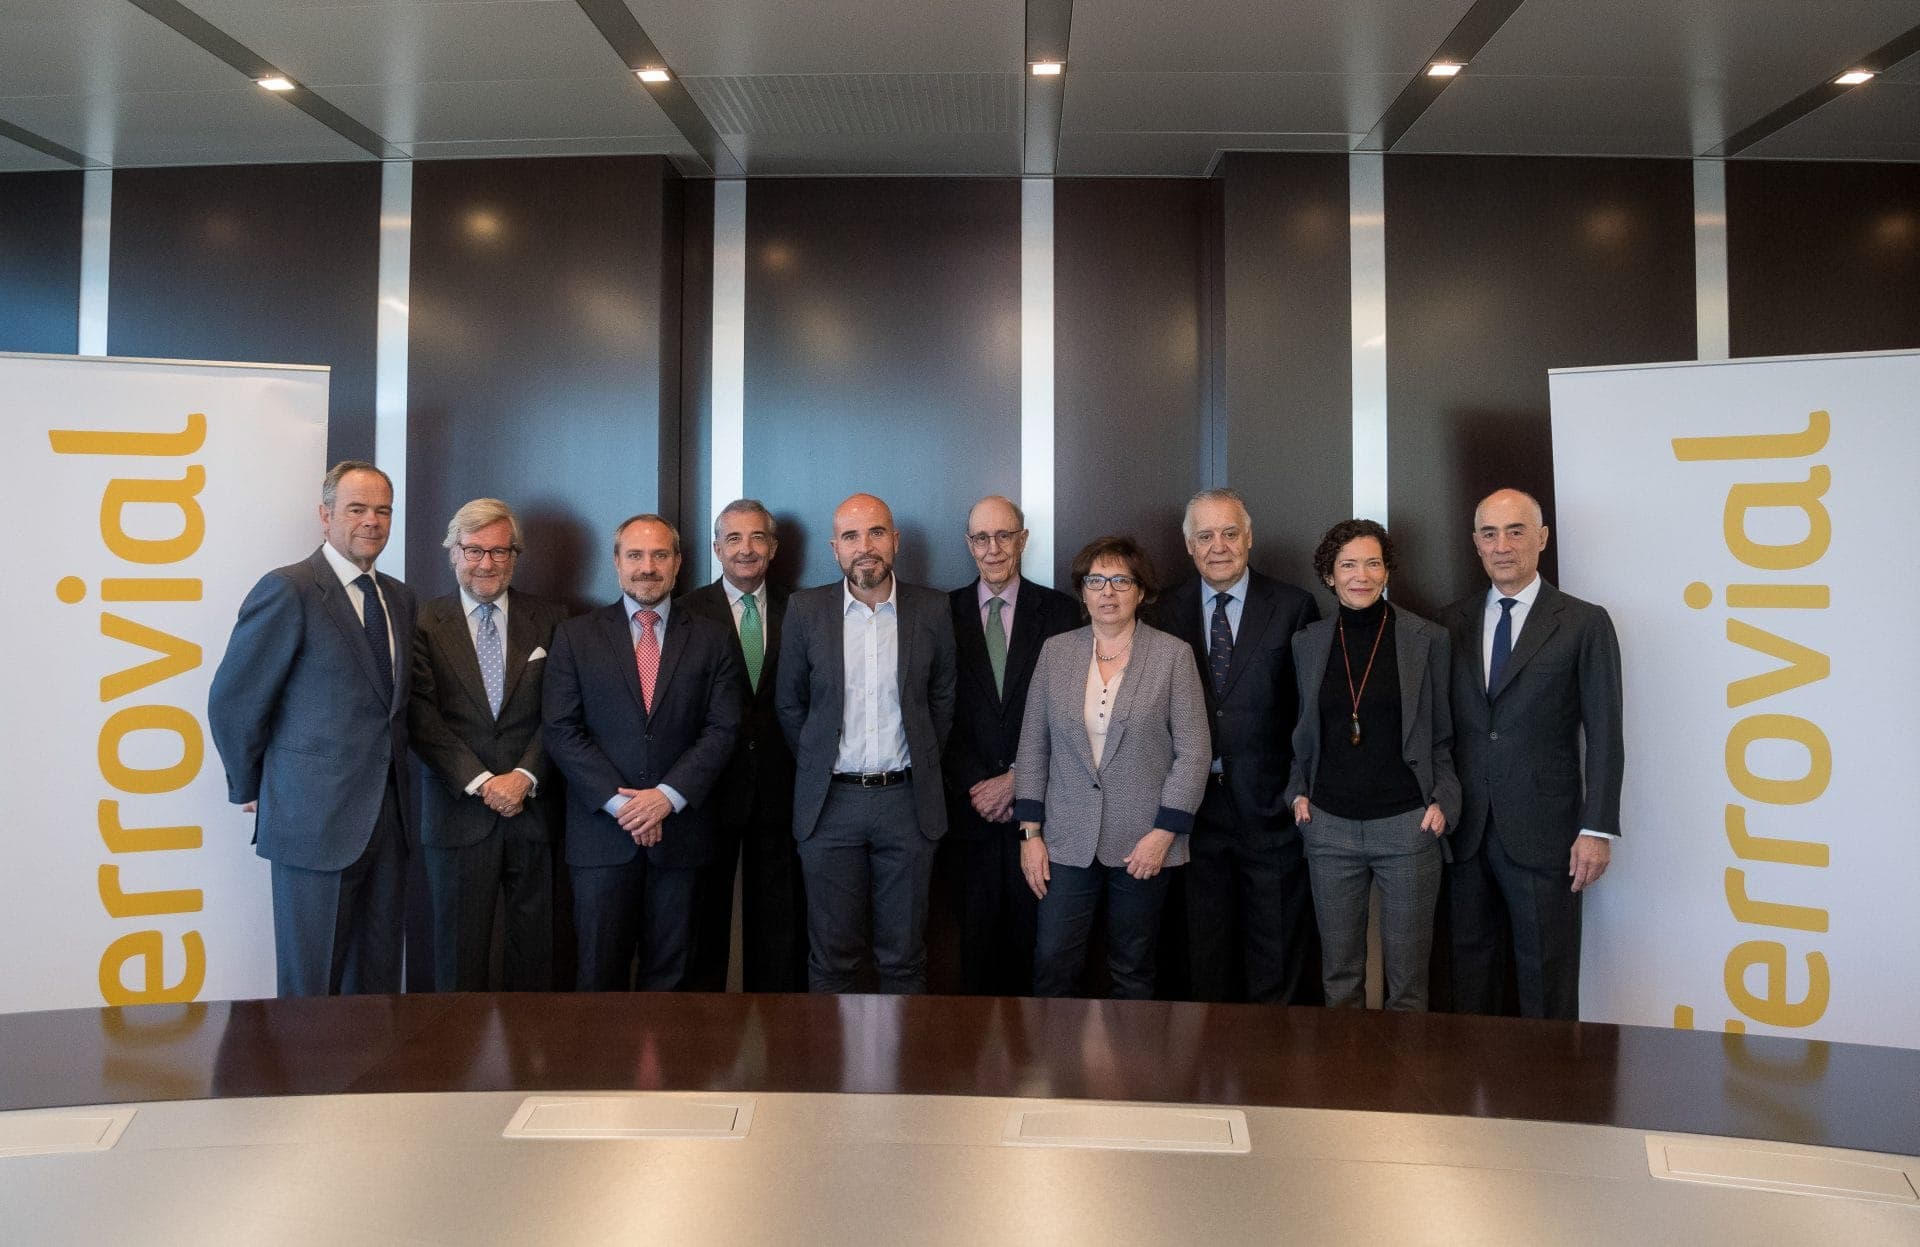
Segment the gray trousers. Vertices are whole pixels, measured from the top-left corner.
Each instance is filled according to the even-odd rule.
[[[830,783],[826,801],[813,833],[797,845],[805,882],[810,989],[815,992],[851,992],[870,945],[881,993],[917,994],[926,991],[926,927],[936,843],[920,834],[911,780],[890,787],[869,789]]]
[[[389,775],[385,795],[367,845],[360,858],[340,872],[310,870],[278,862],[270,863],[278,993],[279,997],[395,993],[401,991],[405,868],[407,848],[396,788]]]
[[[1384,1006],[1387,1010],[1422,1011],[1428,1008],[1429,961],[1433,940],[1433,922],[1442,868],[1442,856],[1437,837],[1419,828],[1425,806],[1382,819],[1352,820],[1315,808],[1310,822],[1301,826],[1321,940],[1326,1004],[1330,1007],[1363,1007],[1370,889],[1377,882],[1382,897],[1381,926],[1385,979]]]

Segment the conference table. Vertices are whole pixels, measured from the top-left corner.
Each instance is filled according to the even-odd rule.
[[[831,1242],[1720,1241],[1920,1242],[1920,1051],[1615,1025],[1196,1003],[981,998],[640,993],[636,994],[430,994],[203,1003],[0,1015],[0,1235],[10,1242]]]

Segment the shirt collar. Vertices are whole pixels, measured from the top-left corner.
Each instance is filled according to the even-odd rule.
[[[766,587],[764,578],[759,588],[750,594],[737,588],[732,582],[723,575],[720,580],[724,592],[730,606],[737,604],[742,597],[753,596],[756,601],[756,607],[764,608]]]
[[[358,566],[341,554],[329,542],[323,542],[321,549],[343,586],[352,585],[362,574],[372,574],[363,572]]]
[[[1244,570],[1236,582],[1225,591],[1235,601],[1244,604],[1250,579],[1250,568]],[[1219,591],[1215,589],[1203,579],[1201,583],[1203,606],[1211,607]]]
[[[983,579],[976,579],[977,603],[981,608],[985,608],[987,604],[993,597],[998,596],[1009,606],[1015,605],[1022,578],[1016,573],[1006,586],[996,595],[988,587]]]
[[[462,585],[459,591],[463,606],[463,613],[470,618],[476,609],[483,604]],[[497,616],[502,622],[506,618],[510,593],[503,593],[491,604],[496,608]]]
[[[851,612],[857,604],[864,609],[864,603],[860,603],[851,592],[850,582],[843,577],[842,583],[843,595],[843,616]],[[899,578],[897,574],[892,577],[889,595],[880,605],[893,607],[897,614],[897,600],[899,584]],[[878,614],[879,607],[875,606],[872,611]]]
[[[1512,596],[1518,605],[1529,609],[1537,598],[1543,582],[1541,577],[1536,573],[1531,582],[1521,590],[1511,595],[1503,595],[1497,587],[1490,585],[1488,593],[1487,602],[1489,608],[1496,607],[1503,596]]]
[[[623,593],[623,605],[626,617],[631,624],[637,612],[643,609],[652,609],[658,613],[663,624],[669,616],[671,603],[670,599],[663,597],[659,603],[649,608],[644,607],[630,594]]]

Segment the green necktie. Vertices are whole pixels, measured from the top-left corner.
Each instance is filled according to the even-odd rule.
[[[1006,633],[1002,623],[1002,609],[1005,604],[1002,598],[995,596],[989,599],[987,620],[985,628],[985,642],[997,693],[1004,694],[1004,681],[1007,657]]]
[[[751,688],[757,690],[762,670],[764,655],[764,642],[761,619],[759,614],[755,594],[742,594],[740,601],[742,609],[739,632]]]

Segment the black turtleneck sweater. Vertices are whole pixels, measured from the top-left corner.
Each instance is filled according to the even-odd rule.
[[[1341,605],[1319,698],[1321,740],[1317,770],[1312,782],[1311,805],[1343,818],[1359,820],[1392,817],[1425,805],[1415,774],[1403,758],[1401,698],[1392,613],[1382,598],[1359,612]],[[1358,703],[1362,739],[1357,747],[1351,743],[1353,703],[1348,682],[1349,661],[1353,688],[1359,687],[1378,639],[1378,651]]]

